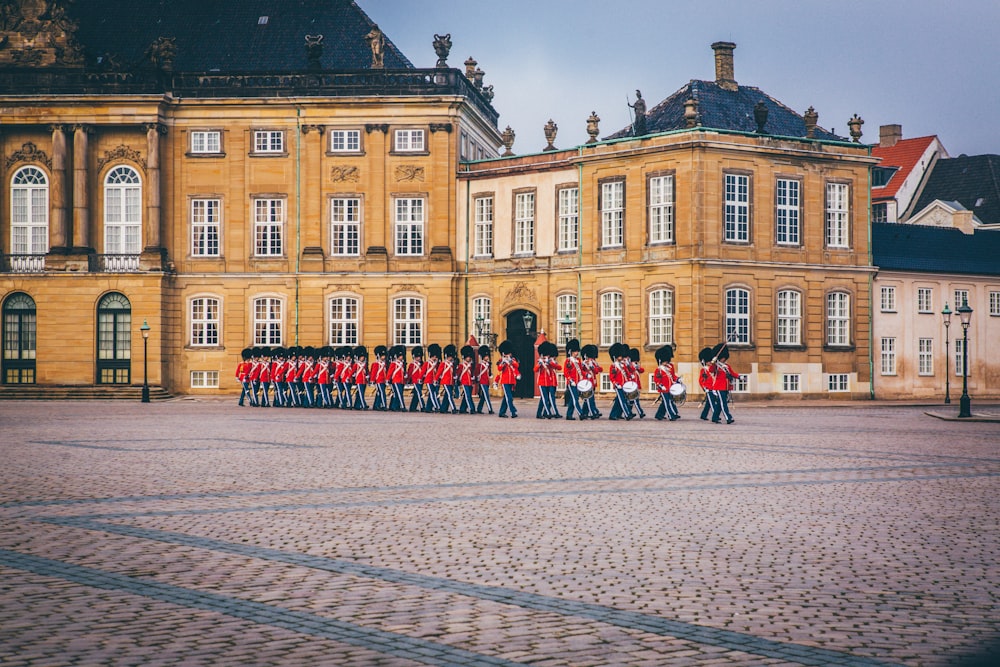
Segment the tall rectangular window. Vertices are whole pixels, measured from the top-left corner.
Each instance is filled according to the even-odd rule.
[[[414,297],[402,297],[394,300],[393,315],[393,344],[406,346],[422,344],[422,309],[423,303],[421,299]]]
[[[493,255],[494,211],[494,202],[493,197],[476,197],[475,202],[475,222],[474,255],[478,257],[488,257]]]
[[[827,247],[836,248],[847,248],[849,244],[849,185],[841,183],[827,183],[826,190],[825,221],[825,237]]]
[[[920,338],[918,341],[918,374],[922,376],[931,376],[934,374],[933,367],[934,338]]]
[[[395,203],[395,232],[396,236],[395,243],[396,254],[409,256],[422,255],[424,251],[424,235],[425,213],[424,198],[396,198]]]
[[[535,192],[530,192],[515,194],[514,241],[514,254],[529,254],[535,252]]]
[[[601,335],[601,345],[606,347],[623,340],[623,295],[618,292],[609,292],[601,295],[600,327]]]
[[[220,314],[220,303],[218,299],[209,297],[191,299],[190,321],[191,325],[190,345],[195,346],[219,346]]]
[[[344,296],[331,298],[329,302],[330,306],[330,328],[329,337],[330,345],[357,345],[359,340],[358,336],[359,326],[359,302],[357,298]]]
[[[425,137],[423,129],[401,129],[394,132],[394,150],[398,152],[423,152],[425,149]]]
[[[933,313],[933,290],[930,288],[917,288],[917,304],[919,313]]]
[[[558,251],[576,251],[579,246],[579,188],[563,188],[558,191]]]
[[[961,337],[954,340],[954,375],[960,377],[962,376],[963,372],[964,354],[963,356],[964,345],[964,341]],[[968,361],[968,367],[965,368],[965,372],[966,376],[971,376],[971,369],[972,361],[970,357]]]
[[[775,204],[776,216],[776,242],[780,245],[800,245],[800,181],[792,179],[784,179],[778,178],[776,184]]]
[[[850,346],[850,295],[842,292],[832,292],[827,295],[827,306],[826,310],[827,318],[827,330],[826,341],[828,346]]]
[[[802,318],[801,307],[801,293],[791,290],[785,290],[777,292],[777,345],[797,346],[801,344],[801,322]]]
[[[887,203],[878,203],[871,206],[872,223],[884,223],[888,221],[888,207]]]
[[[360,130],[353,129],[330,130],[330,151],[336,153],[355,153],[360,152]]]
[[[577,310],[578,300],[576,294],[565,294],[557,296],[557,318],[558,322],[557,345],[564,346],[568,339],[576,336],[578,315]]]
[[[20,169],[13,177],[11,189],[11,209],[12,213],[11,224],[11,250],[12,254],[33,255],[43,255],[48,251],[49,195],[47,178],[41,170],[33,166],[27,166]]]
[[[255,299],[253,311],[254,315],[253,327],[254,333],[254,345],[261,346],[280,346],[282,341],[281,331],[282,327],[282,303],[279,298],[269,297]]]
[[[750,291],[740,288],[726,290],[726,339],[729,343],[750,344]]]
[[[649,243],[674,243],[674,177],[671,175],[651,177],[648,182],[649,210]]]
[[[883,337],[881,340],[881,374],[885,376],[896,375],[896,339],[893,337]]]
[[[285,216],[283,199],[276,199],[262,198],[254,200],[254,223],[255,255],[261,257],[272,256],[281,256],[283,252],[283,231]]]
[[[216,257],[220,255],[220,199],[192,199],[191,204],[191,222],[192,238],[191,255],[196,256],[207,256]]]
[[[743,243],[749,243],[750,213],[749,195],[750,179],[749,175],[735,174],[725,174],[724,183],[725,187],[724,222],[724,240],[728,242]]]
[[[360,198],[350,197],[339,197],[331,199],[331,256],[358,256],[360,252],[360,221],[361,202]]]
[[[602,248],[623,246],[624,241],[624,181],[613,181],[601,184],[601,212]]]
[[[953,294],[954,298],[954,307],[952,308],[953,312],[957,310],[957,308],[963,305],[968,305],[970,297],[969,289],[956,289]]]
[[[895,287],[891,286],[882,286],[880,291],[881,297],[881,312],[896,312]]]
[[[254,153],[284,153],[284,132],[279,130],[258,130],[254,132]]]
[[[472,315],[471,330],[479,339],[481,335],[492,333],[492,302],[490,298],[486,297],[476,297],[472,303]],[[480,339],[479,344],[485,344],[486,340]]]
[[[673,291],[666,289],[657,289],[649,293],[649,345],[665,345],[673,343],[673,312],[674,308]]]
[[[989,291],[989,314],[992,316],[1000,316],[1000,291]]]
[[[191,153],[210,154],[216,154],[221,153],[221,132],[216,129],[211,131],[191,131]]]

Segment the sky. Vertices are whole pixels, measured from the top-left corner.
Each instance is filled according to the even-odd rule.
[[[702,0],[698,2],[665,0],[355,0],[417,68],[433,67],[437,61],[432,45],[434,35],[450,33],[453,46],[447,64],[463,71],[466,58],[473,56],[485,72],[484,85],[494,85],[499,130],[511,125],[516,134],[514,153],[538,153],[546,144],[542,128],[550,118],[558,125],[557,148],[572,147],[587,141],[586,120],[593,110],[599,115],[601,138],[631,123],[628,105],[639,88],[650,109],[692,79],[715,80],[713,41],[734,41],[735,79],[742,85],[755,86],[801,114],[811,105],[819,114],[819,126],[846,137],[848,120],[856,113],[864,120],[862,143],[878,143],[880,125],[901,124],[904,138],[938,135],[950,156],[1000,153],[1000,1],[992,0]]]

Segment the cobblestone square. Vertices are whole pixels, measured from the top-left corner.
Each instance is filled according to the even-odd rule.
[[[922,407],[874,403],[815,405],[736,404],[734,425],[704,423],[691,403],[677,422],[539,421],[521,400],[521,418],[241,408],[230,398],[145,403],[0,401],[0,665],[743,665],[946,665],[997,642],[1000,624],[1000,423],[935,420]]]

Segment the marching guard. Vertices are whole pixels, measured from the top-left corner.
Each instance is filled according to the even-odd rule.
[[[490,355],[491,351],[487,345],[481,345],[478,350],[478,360],[476,366],[476,376],[479,389],[479,400],[476,409],[476,414],[482,414],[484,406],[488,409],[488,414],[493,414],[494,412],[490,396],[490,391],[492,364]]]
[[[612,361],[609,373],[611,383],[616,395],[608,420],[617,420],[621,419],[632,420],[635,416],[632,410],[632,402],[628,395],[632,389],[627,390],[625,384],[631,382],[628,378],[626,366],[627,346],[621,343],[615,343],[608,349]]]
[[[574,411],[580,420],[585,418],[578,385],[584,377],[584,368],[580,356],[581,348],[579,340],[574,338],[566,342],[566,358],[563,365],[563,372],[566,383],[567,411],[566,420],[575,420]]]
[[[584,372],[584,378],[589,384],[589,395],[586,399],[587,418],[592,419],[598,419],[602,414],[599,410],[596,403],[597,385],[600,376],[603,372],[603,368],[599,363],[598,357],[599,353],[598,347],[593,344],[587,344],[582,349]]]
[[[549,341],[545,341],[538,345],[539,358],[535,366],[535,370],[540,397],[536,415],[537,419],[545,419],[560,418],[555,399],[557,380],[557,371],[561,368],[555,358],[558,354],[558,347]]]
[[[513,389],[517,382],[521,377],[517,360],[513,358],[514,346],[509,340],[505,340],[497,347],[502,356],[497,365],[496,382],[500,385],[504,393],[498,414],[499,418],[506,418],[509,410],[511,418],[517,418],[517,411],[514,404]]]
[[[660,396],[660,404],[654,416],[656,420],[662,420],[668,417],[671,422],[680,419],[680,415],[671,392],[671,387],[680,380],[672,363],[673,349],[671,345],[665,345],[655,351],[655,358],[658,364],[653,377],[655,388]]]
[[[473,385],[475,381],[474,357],[475,353],[474,348],[470,345],[464,345],[461,349],[462,362],[459,366],[458,375],[458,382],[462,392],[462,398],[459,410],[459,414],[471,414],[475,412],[475,406],[473,396]]]
[[[412,396],[409,408],[409,412],[425,411],[425,403],[423,395],[424,379],[424,371],[425,365],[423,347],[418,345],[413,347],[411,351],[412,360],[407,368],[407,377],[413,386],[412,391]]]

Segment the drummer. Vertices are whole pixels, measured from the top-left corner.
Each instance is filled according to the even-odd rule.
[[[597,346],[593,344],[587,344],[581,349],[583,360],[583,379],[579,382],[588,384],[586,389],[578,383],[578,387],[580,391],[583,410],[581,418],[597,419],[603,414],[599,411],[596,401],[596,387],[599,376],[604,372],[598,361],[599,352]],[[584,395],[589,392],[589,396]]]
[[[567,402],[567,420],[574,420],[574,410],[581,420],[585,418],[585,414],[580,402],[580,390],[577,384],[584,378],[582,361],[580,359],[581,346],[579,340],[574,338],[566,342],[566,357],[563,367],[563,373],[566,380]]]
[[[620,343],[614,343],[609,349],[609,354],[612,360],[609,375],[612,386],[616,394],[609,416],[609,420],[617,420],[621,419],[632,420],[635,416],[632,410],[632,402],[628,397],[624,386],[628,379],[626,371],[627,345]]]
[[[655,420],[662,420],[668,416],[670,421],[681,419],[671,391],[673,385],[681,382],[672,363],[673,349],[670,345],[665,345],[655,351],[655,357],[658,365],[654,373],[653,380],[656,390],[660,394],[661,402],[655,414]]]

